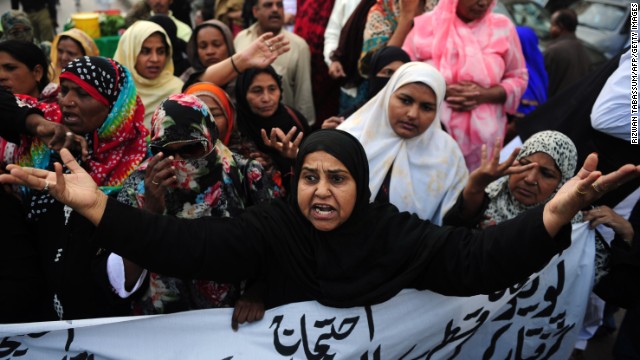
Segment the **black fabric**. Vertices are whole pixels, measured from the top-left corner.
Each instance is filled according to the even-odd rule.
[[[623,240],[617,237],[611,242],[611,254],[608,274],[603,277],[594,289],[594,292],[608,303],[628,309],[635,309],[640,311],[640,274],[640,201],[638,201],[634,207],[628,220],[632,225],[634,229],[634,235],[631,246]]]
[[[484,214],[489,205],[490,201],[489,197],[485,192],[484,194],[482,203],[477,213],[472,217],[468,219],[462,216],[463,211],[464,199],[462,192],[461,192],[456,201],[456,202],[446,214],[443,218],[443,225],[472,228],[477,228],[485,218]]]
[[[269,136],[272,128],[279,128],[286,133],[295,125],[299,131],[296,133],[302,132],[306,135],[311,132],[307,119],[295,109],[288,108],[280,101],[276,112],[268,118],[264,118],[253,113],[247,100],[247,94],[255,76],[261,73],[266,73],[271,75],[276,81],[282,94],[281,78],[271,65],[264,69],[250,69],[239,75],[236,81],[237,126],[242,136],[247,138],[254,142],[258,149],[271,157],[280,171],[288,174],[291,163],[290,159],[282,157],[279,152],[270,147],[265,145],[261,136],[261,129],[265,129]],[[296,114],[298,121],[294,119],[289,110]]]
[[[375,52],[371,59],[370,66],[369,81],[368,85],[367,100],[370,99],[378,93],[389,81],[390,77],[382,77],[376,76],[384,67],[396,61],[402,61],[403,63],[407,63],[411,61],[409,56],[401,47],[393,46],[386,46]]]
[[[366,25],[368,14],[370,9],[376,2],[376,0],[361,0],[345,24],[342,28],[337,49],[334,49],[331,55],[331,60],[340,62],[346,75],[346,77],[341,81],[349,87],[358,86],[363,80],[358,69],[358,65],[360,54],[363,44],[364,30]]]
[[[368,168],[363,149],[352,136],[336,130],[324,130],[310,135],[302,147],[296,162],[296,175],[306,154],[319,149],[335,155],[351,171],[357,186],[356,208],[348,221],[332,231],[317,231],[297,208],[295,197],[288,203],[282,200],[250,208],[239,218],[208,218],[184,220],[154,215],[124,205],[110,199],[93,240],[100,246],[108,248],[155,272],[179,276],[225,281],[235,281],[262,275],[268,283],[268,293],[264,304],[269,308],[288,303],[315,299],[328,306],[345,307],[379,303],[388,299],[404,288],[430,289],[446,295],[466,296],[503,289],[539,270],[557,253],[570,244],[571,225],[566,225],[554,239],[550,238],[543,225],[541,206],[485,231],[473,231],[463,228],[439,227],[406,212],[399,212],[394,205],[380,203],[368,204]]]
[[[25,210],[20,203],[20,201],[0,186],[0,218],[6,226],[2,226],[0,261],[0,323],[26,322],[39,321],[42,317],[41,311],[44,287],[44,275],[37,261],[37,254],[34,243],[34,234],[25,219]]]
[[[380,77],[376,75],[386,66],[395,61],[400,61],[406,63],[411,61],[409,56],[402,48],[395,46],[385,46],[374,53],[369,67],[368,82],[368,88],[364,99],[344,112],[339,116],[346,118],[350,116],[372,98],[381,90],[385,87],[391,77]]]
[[[609,76],[615,71],[618,66],[621,55],[626,49],[597,70],[547,101],[521,120],[516,121],[516,129],[523,142],[535,133],[545,130],[556,130],[568,136],[574,143],[578,151],[578,158],[576,171],[578,171],[588,155],[593,152],[597,152],[599,156],[598,169],[605,174],[617,170],[620,166],[630,163],[636,164],[640,162],[637,146],[594,129],[591,125],[590,116],[593,105]],[[609,192],[594,203],[597,205],[606,205],[612,208],[640,186],[640,178],[637,178]]]
[[[20,107],[17,103],[15,96],[10,92],[0,86],[0,137],[1,137],[10,142],[18,144],[20,143],[20,136],[23,134],[27,134],[26,123],[26,117],[30,114],[39,114],[40,116],[44,116],[42,112],[39,109],[27,107]]]

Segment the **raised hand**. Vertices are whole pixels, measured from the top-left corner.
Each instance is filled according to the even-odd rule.
[[[246,49],[234,55],[236,58],[233,59],[239,70],[242,72],[250,68],[262,68],[266,67],[275,61],[277,57],[290,50],[289,41],[285,38],[284,33],[273,37],[273,33],[268,32],[263,34],[249,45]]]
[[[159,214],[164,213],[165,207],[165,200],[166,188],[177,185],[177,178],[175,174],[175,169],[172,165],[173,160],[173,156],[163,159],[164,153],[159,153],[149,160],[144,177],[145,190],[144,209]]]
[[[294,125],[286,135],[280,128],[273,128],[269,137],[264,129],[261,130],[261,134],[264,144],[271,147],[280,152],[283,157],[295,159],[299,150],[299,146],[303,138],[304,134],[301,132],[297,135],[293,141],[292,140],[297,130],[297,129]]]
[[[487,144],[483,144],[481,152],[481,165],[470,174],[467,186],[475,190],[483,191],[492,182],[506,175],[521,173],[526,171],[536,166],[536,163],[531,163],[526,165],[522,165],[515,160],[521,148],[516,148],[504,162],[499,163],[502,139],[498,138],[495,142],[491,159],[488,158]]]
[[[39,169],[14,165],[6,166],[9,173],[0,175],[0,183],[23,185],[38,191],[47,191],[57,200],[71,207],[89,220],[96,226],[99,222],[105,209],[107,199],[106,195],[100,191],[97,185],[92,178],[76,161],[68,149],[62,149],[60,152],[61,158],[72,174],[62,174],[63,167],[59,162],[54,164],[55,172]]]
[[[604,175],[600,172],[596,170],[598,161],[597,154],[590,154],[586,159],[578,174],[563,185],[556,195],[545,205],[543,220],[546,228],[550,235],[554,236],[560,229],[564,225],[570,222],[577,212],[586,207],[609,191],[613,190],[628,181],[640,175],[640,166],[629,164],[623,166],[611,173]]]

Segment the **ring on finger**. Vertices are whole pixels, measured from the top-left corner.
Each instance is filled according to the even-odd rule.
[[[576,186],[575,189],[576,193],[580,196],[583,196],[587,194],[587,192],[583,190],[580,189],[579,186]]]
[[[66,131],[66,136],[68,137],[72,137],[74,135],[73,132],[69,131],[67,133]]]
[[[159,181],[158,183],[155,179],[156,178],[152,179],[151,183],[155,185],[159,185]]]
[[[272,46],[268,46],[269,51],[273,51],[273,47]]]
[[[41,191],[41,192],[48,193],[49,189],[49,187],[50,183],[46,180],[45,179],[45,184],[42,190]]]

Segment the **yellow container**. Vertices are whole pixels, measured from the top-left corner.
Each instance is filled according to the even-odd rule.
[[[75,25],[75,27],[86,32],[90,36],[95,39],[100,37],[99,14],[94,12],[86,12],[82,13],[76,13],[70,16]]]

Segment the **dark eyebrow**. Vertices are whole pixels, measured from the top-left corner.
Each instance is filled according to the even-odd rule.
[[[343,169],[335,169],[331,170],[327,170],[326,173],[331,174],[335,174],[348,173],[348,171]],[[319,170],[315,168],[305,167],[303,166],[301,170],[304,171],[308,171],[317,173],[318,171]]]

